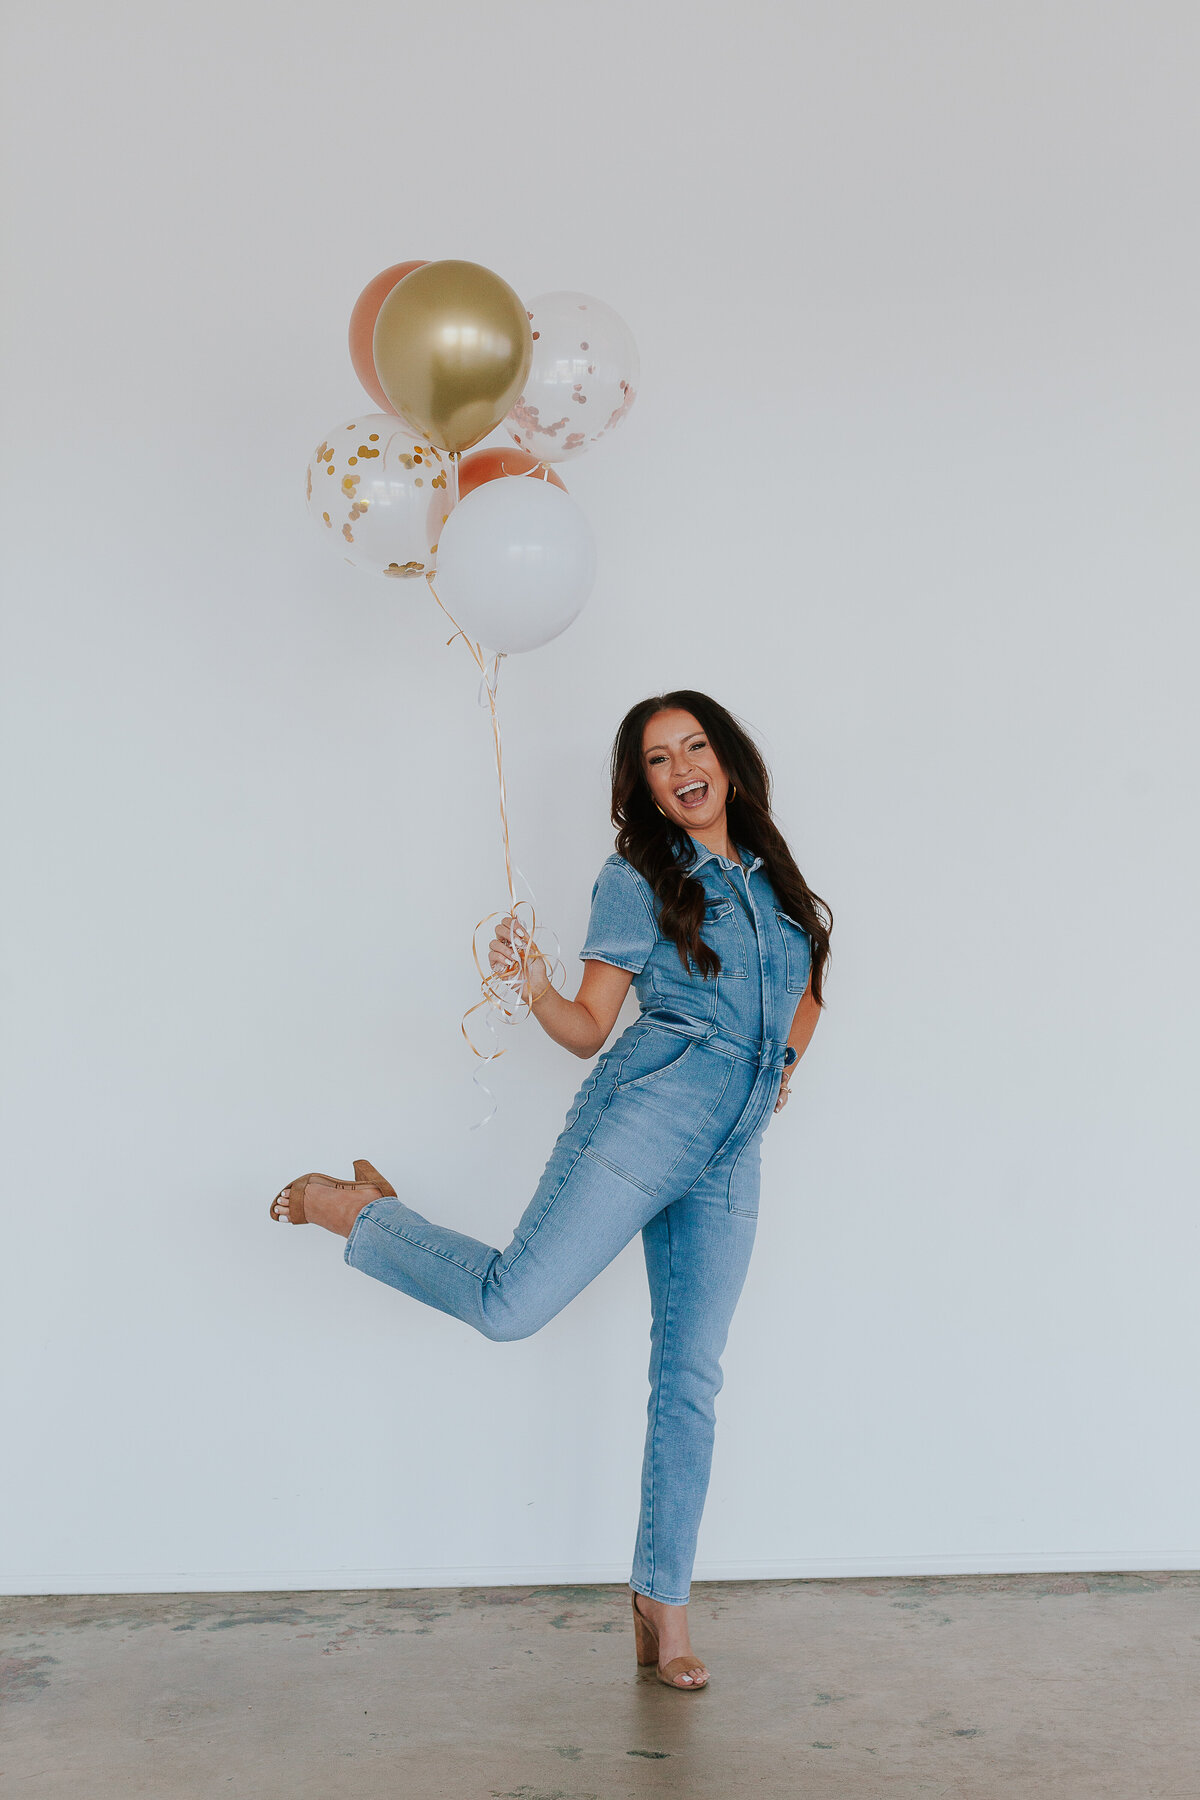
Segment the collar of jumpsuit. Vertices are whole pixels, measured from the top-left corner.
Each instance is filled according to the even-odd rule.
[[[689,866],[692,873],[710,859],[715,860],[722,868],[733,869],[739,868],[739,862],[722,856],[707,847],[697,839],[693,837],[690,842],[695,855]],[[740,865],[749,874],[762,867],[763,859],[758,855],[747,861],[749,853],[742,845],[735,845],[740,859]],[[686,847],[677,841],[674,847],[676,856],[682,860],[686,852]]]

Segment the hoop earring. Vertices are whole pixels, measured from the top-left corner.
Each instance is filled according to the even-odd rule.
[[[732,787],[730,792],[727,797],[727,805],[732,803],[736,799],[737,793],[737,788],[735,783]]]
[[[655,803],[656,809],[660,811],[663,817],[668,817],[664,810],[660,807],[656,801]]]

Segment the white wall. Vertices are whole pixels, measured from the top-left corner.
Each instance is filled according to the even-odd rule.
[[[286,1177],[371,1156],[423,1212],[504,1243],[584,1071],[529,1026],[496,1075],[502,1111],[485,1130],[458,1019],[475,994],[466,944],[476,917],[504,902],[486,724],[468,662],[421,591],[360,575],[320,549],[302,513],[302,470],[313,443],[361,404],[343,338],[358,286],[392,259],[465,255],[498,270],[525,295],[576,285],[614,303],[640,337],[644,390],[623,432],[567,472],[598,533],[602,573],[585,616],[548,650],[506,664],[501,686],[517,856],[576,969],[592,876],[608,849],[604,758],[621,711],[660,684],[711,689],[759,730],[800,865],[837,911],[829,1010],[766,1150],[760,1241],[729,1349],[699,1576],[1161,1566],[1200,1563],[1195,1202],[1197,390],[1197,10],[1175,4],[611,4],[79,4],[13,14],[6,458],[6,1268],[3,1582],[29,1591],[624,1579],[633,1547],[649,1312],[637,1243],[541,1335],[498,1347],[344,1268],[332,1237],[271,1226],[266,1204]]]

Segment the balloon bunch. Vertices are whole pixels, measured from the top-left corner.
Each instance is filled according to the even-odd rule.
[[[354,372],[378,409],[336,426],[314,451],[305,476],[308,511],[327,543],[353,565],[399,580],[422,577],[479,670],[491,717],[510,913],[518,920],[512,962],[498,973],[482,966],[476,946],[479,930],[499,914],[479,920],[472,945],[484,995],[463,1017],[463,1036],[484,1064],[501,1053],[492,1021],[516,1016],[531,1006],[530,965],[537,952],[532,901],[518,901],[510,845],[496,688],[502,657],[539,648],[566,629],[584,606],[595,579],[595,546],[586,518],[553,466],[576,458],[617,428],[634,403],[640,376],[637,348],[625,322],[605,303],[583,293],[554,292],[525,304],[500,276],[474,262],[445,260],[394,264],[369,281],[353,308],[348,334]],[[465,1020],[480,1007],[494,1046],[485,1054],[473,1043]],[[511,444],[473,448],[502,426]]]

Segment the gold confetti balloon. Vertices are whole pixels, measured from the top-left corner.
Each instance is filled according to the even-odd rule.
[[[478,442],[503,420],[522,391],[533,353],[527,308],[512,288],[490,269],[468,261],[447,259],[424,264],[405,276],[382,302],[374,325],[373,356],[380,385],[392,406],[421,434],[444,451],[462,452]]]
[[[448,456],[415,436],[410,426],[392,414],[365,413],[331,431],[312,454],[306,473],[307,512],[330,547],[353,565],[396,579],[425,576],[436,568],[436,548],[450,507],[451,475]]]
[[[546,465],[574,459],[619,427],[634,404],[640,380],[640,362],[636,343],[626,321],[603,301],[585,293],[559,290],[530,301],[528,310],[533,354],[529,375],[504,425],[516,443]]]

